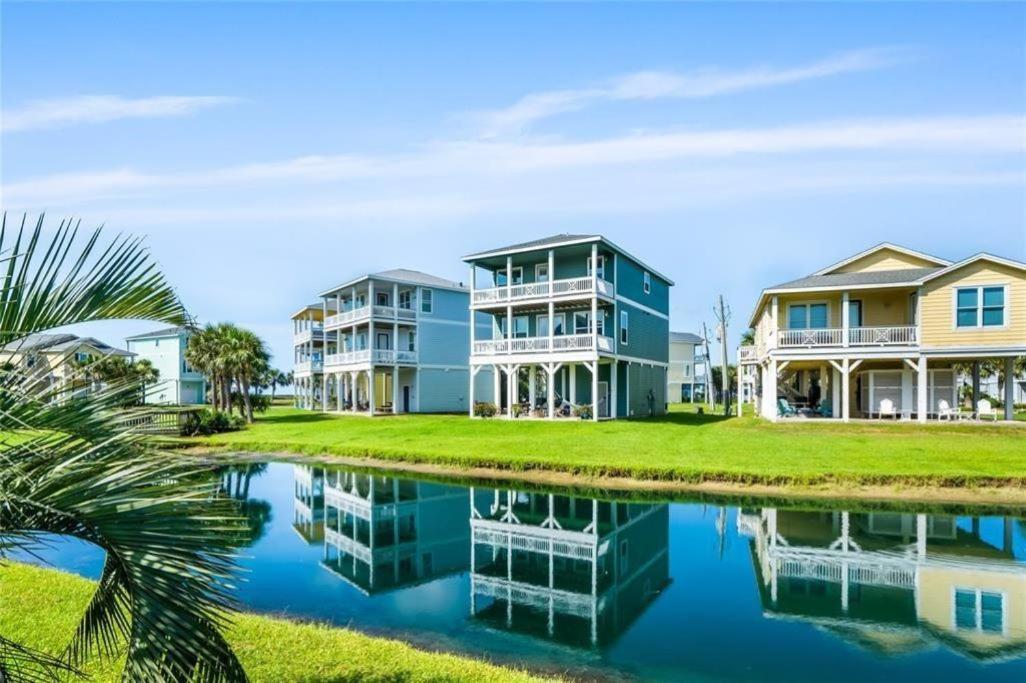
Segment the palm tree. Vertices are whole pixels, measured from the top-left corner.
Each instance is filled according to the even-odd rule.
[[[0,368],[0,559],[15,548],[31,549],[52,533],[77,537],[103,548],[106,558],[98,586],[66,650],[58,656],[38,653],[0,637],[0,680],[52,680],[78,668],[90,655],[126,655],[124,679],[147,681],[245,681],[245,672],[220,632],[228,621],[235,548],[241,524],[231,500],[218,496],[210,468],[158,451],[150,438],[125,428],[118,412],[126,394],[139,391],[138,378],[119,380],[92,395],[61,401],[66,389],[42,387],[19,368]],[[6,213],[0,219],[0,346],[58,326],[104,319],[147,319],[178,325],[187,322],[184,308],[138,239],[120,238],[101,246],[99,229],[81,241],[78,224],[63,221],[48,241],[43,238],[43,216],[32,229],[24,218],[18,228],[8,229]]]
[[[70,361],[81,368],[81,376],[91,382],[101,382],[109,384],[121,382],[135,382],[139,384],[140,391],[137,397],[130,400],[129,404],[140,404],[145,402],[145,385],[157,382],[159,378],[159,372],[147,358],[134,361],[122,356],[107,355],[97,359],[83,362]]]
[[[240,396],[240,414],[249,422],[253,422],[253,410],[250,390],[254,385],[258,384],[269,368],[270,355],[263,341],[254,333],[229,323],[221,323],[209,326],[190,338],[185,355],[190,364],[209,375],[214,392],[214,408],[231,413],[233,401],[233,384]]]
[[[275,368],[270,368],[268,372],[266,384],[271,388],[271,400],[274,401],[277,387],[280,386],[289,386],[291,383],[291,374]]]

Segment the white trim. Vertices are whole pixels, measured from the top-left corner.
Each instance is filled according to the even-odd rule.
[[[616,295],[616,300],[630,305],[652,315],[665,320],[669,320],[669,316],[656,310],[635,301],[619,294]]]
[[[777,331],[801,329],[832,329],[832,313],[831,300],[798,300],[786,302],[785,309],[786,318],[784,327],[780,327]],[[790,308],[794,306],[805,306],[807,314],[811,305],[820,305],[826,305],[827,315],[827,323],[825,328],[814,328],[810,327],[798,328],[791,327],[790,314]],[[808,314],[805,322],[809,322]]]
[[[392,283],[409,286],[414,288],[423,287],[467,293],[470,290],[466,287],[462,287],[455,283],[449,285],[433,284],[429,284],[384,276],[376,274],[368,274],[353,279],[323,292],[317,296],[324,297],[333,295],[340,290],[352,287],[364,281],[371,281],[375,280],[383,282]]]
[[[618,335],[618,344],[621,346],[629,346],[629,312],[625,310],[620,310],[620,315]],[[625,333],[627,334],[625,339]]]
[[[448,319],[440,319],[433,318],[429,319],[421,319],[418,324],[431,324],[448,325],[463,326],[470,327],[469,321],[454,320]],[[479,328],[484,326],[483,324],[479,324]],[[400,319],[399,324],[404,323]],[[425,314],[429,316],[433,314]]]
[[[952,330],[956,332],[998,330],[1007,330],[1010,326],[1011,311],[1010,300],[1010,283],[984,283],[978,284],[951,285],[952,293]],[[1003,292],[1003,325],[983,325],[983,311],[984,307],[983,296],[983,290],[1001,288]],[[976,289],[977,293],[976,316],[976,324],[972,326],[958,326],[958,290]]]
[[[469,370],[469,366],[465,365],[432,364],[417,364],[415,369],[429,369],[452,370]],[[478,366],[479,369],[484,366]]]
[[[547,260],[544,262],[535,264],[535,282],[550,282],[552,278],[549,272],[549,265]],[[546,280],[539,280],[539,269],[543,267],[546,271]]]
[[[619,361],[620,360],[632,363],[637,363],[641,365],[646,365],[656,367],[669,368],[670,364],[667,362],[658,361],[650,359],[619,354],[617,354],[614,358]]]
[[[829,266],[812,274],[814,276],[828,274],[837,269],[875,253],[886,249],[898,252],[908,256],[912,256],[924,260],[930,261],[940,266],[948,266],[952,263],[946,260],[931,256],[927,254],[887,242],[884,242],[877,245]]]

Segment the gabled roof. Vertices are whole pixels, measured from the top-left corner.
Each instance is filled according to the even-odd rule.
[[[520,243],[464,256],[462,260],[468,262],[494,257],[541,250],[551,248],[596,242],[605,244],[609,248],[616,251],[639,264],[643,268],[666,282],[671,286],[675,284],[672,279],[647,264],[601,235],[593,234],[575,234],[563,233]]]
[[[334,313],[336,308],[334,302],[329,299],[322,299],[321,301],[308,304],[294,312],[290,317],[293,319],[298,317],[312,310],[321,311],[326,308],[330,313]]]
[[[63,333],[41,333],[29,335],[21,339],[13,341],[4,346],[2,350],[8,353],[25,353],[31,351],[39,353],[68,353],[73,352],[83,345],[89,346],[107,355],[113,355],[132,356],[131,352],[111,346],[93,337],[79,337],[73,334]]]
[[[357,277],[322,292],[320,296],[326,296],[340,289],[352,286],[369,279],[382,280],[404,284],[465,292],[469,290],[461,283],[434,276],[420,271],[400,268],[371,273]]]
[[[887,242],[884,242],[829,266],[812,274],[815,275],[825,275],[830,273],[851,263],[882,250],[890,250],[930,262],[941,268],[950,265],[951,262],[928,254]]]
[[[701,344],[705,342],[701,337],[696,334],[688,332],[676,332],[670,331],[670,341],[672,342],[696,344]]]
[[[197,331],[195,327],[181,326],[176,326],[160,329],[152,332],[130,336],[126,338],[126,341],[149,339],[153,338],[176,337],[182,334],[191,334]]]
[[[983,260],[1022,270],[1026,270],[1026,263],[989,254],[983,251],[964,260],[952,264],[945,268],[937,269],[932,273],[921,279],[925,282],[955,271],[973,263]]]
[[[889,285],[916,284],[923,278],[943,269],[939,268],[916,268],[893,270],[846,273],[837,273],[822,275],[813,275],[772,286],[766,290],[767,292],[865,285]]]

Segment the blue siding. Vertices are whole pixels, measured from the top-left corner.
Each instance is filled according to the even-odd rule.
[[[616,341],[619,354],[659,362],[668,362],[669,352],[669,323],[668,319],[660,317],[621,301],[617,303],[617,311],[627,311],[628,317],[628,345],[621,346],[619,332],[620,314],[616,314]]]
[[[420,372],[420,412],[428,413],[433,412],[468,412],[469,369],[448,370],[428,368],[422,368]]]
[[[666,369],[659,366],[646,366],[636,363],[631,363],[627,371],[629,375],[629,394],[626,398],[628,402],[626,406],[628,416],[641,417],[652,415],[661,415],[665,413],[666,395]]]
[[[469,311],[469,293],[435,289],[433,295],[433,310],[431,314],[420,313],[418,329],[419,360],[421,364],[436,365],[467,365],[470,352]]]
[[[662,313],[668,315],[669,311],[669,284],[656,275],[650,272],[651,291],[647,295],[644,291],[644,271],[635,261],[621,254],[617,258],[617,269],[616,284],[617,294]]]

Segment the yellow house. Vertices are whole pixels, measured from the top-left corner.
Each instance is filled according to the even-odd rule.
[[[1004,364],[1005,376],[1012,377],[1015,357],[1026,355],[1026,263],[982,253],[955,263],[885,242],[805,277],[767,288],[762,292],[748,324],[755,329],[755,344],[739,348],[739,365],[754,368],[757,378],[756,400],[758,413],[771,420],[796,411],[847,420],[853,417],[889,417],[920,420],[955,418],[958,404],[955,363],[974,364],[975,407],[988,408],[977,403],[980,360],[998,360]],[[1004,419],[1012,418],[1014,382],[1005,382]]]
[[[114,355],[129,358],[135,356],[131,352],[113,347],[93,337],[79,337],[73,334],[61,333],[40,333],[30,335],[0,347],[0,365],[10,365],[32,378],[33,390],[40,391],[48,389],[75,394],[87,393],[99,388],[99,383],[87,381],[82,377],[81,364],[106,356]]]

